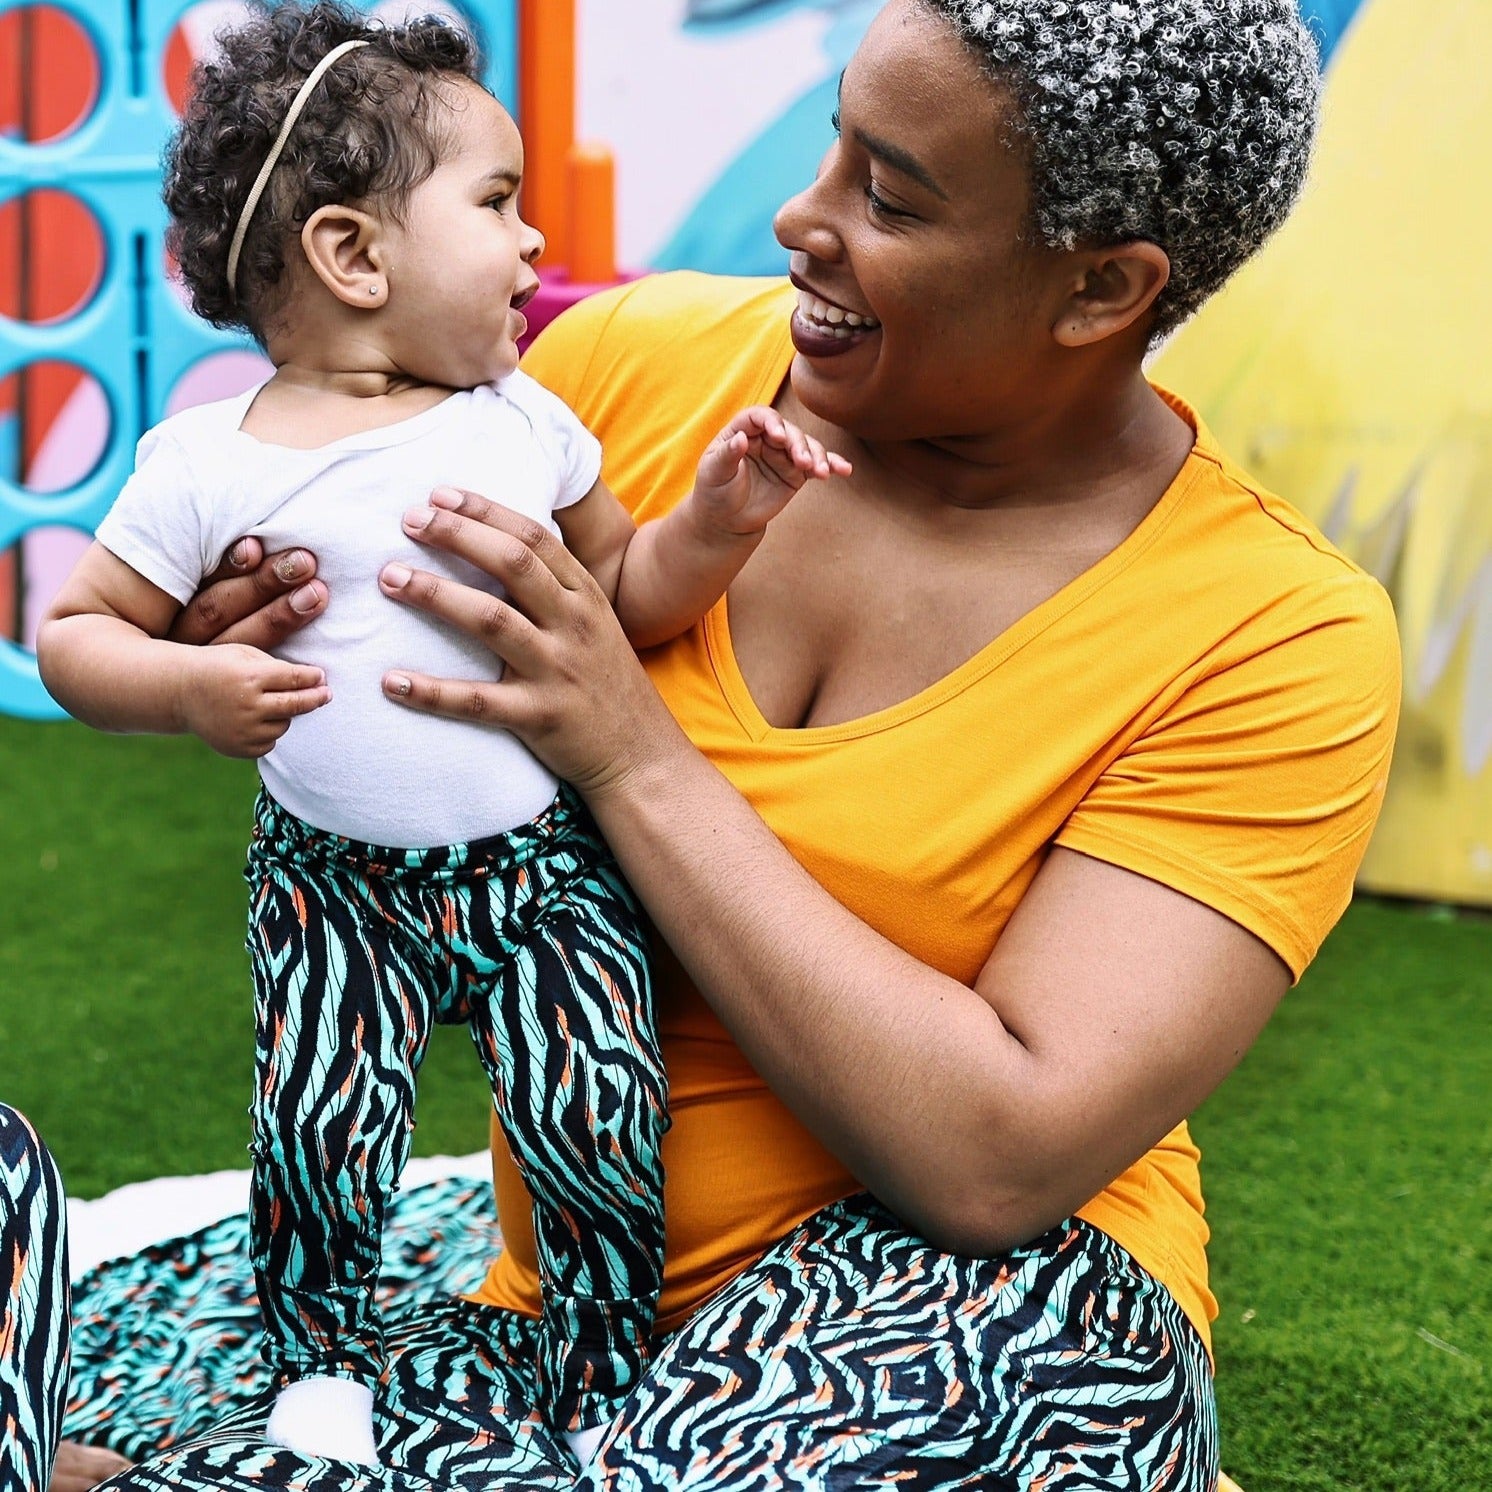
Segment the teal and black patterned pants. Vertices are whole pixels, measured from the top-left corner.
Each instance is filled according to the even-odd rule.
[[[60,1178],[52,1158],[24,1117],[0,1104],[0,1489],[46,1488],[60,1430],[68,1381],[69,1349],[69,1305],[65,1202]]]
[[[263,1443],[268,1394],[247,1337],[256,1314],[236,1217],[168,1247],[105,1266],[80,1283],[75,1382],[67,1435],[113,1448],[141,1464],[106,1484],[117,1492],[758,1492],[1216,1492],[1217,1436],[1211,1369],[1202,1342],[1169,1293],[1112,1239],[1076,1220],[989,1260],[958,1258],[933,1249],[867,1196],[851,1197],[812,1216],[710,1298],[658,1351],[592,1463],[581,1472],[537,1412],[536,1322],[449,1296],[479,1283],[493,1247],[491,1186],[454,1181],[409,1190],[393,1207],[382,1290],[389,1305],[389,1364],[376,1409],[382,1469],[323,1461]]]
[[[415,851],[357,843],[310,828],[261,792],[247,868],[257,1031],[251,1248],[264,1323],[266,1358],[279,1383],[320,1374],[376,1384],[387,1357],[374,1302],[384,1215],[409,1154],[418,1073],[434,1023],[467,1023],[492,1086],[495,1108],[531,1196],[544,1297],[537,1353],[539,1399],[552,1429],[577,1429],[610,1420],[645,1368],[661,1279],[663,1236],[661,1138],[667,1123],[666,1088],[656,1041],[645,940],[635,902],[579,798],[566,790],[533,823],[472,844]]]

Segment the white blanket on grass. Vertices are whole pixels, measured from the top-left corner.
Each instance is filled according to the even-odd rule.
[[[163,1177],[124,1186],[94,1200],[68,1199],[69,1251],[70,1273],[74,1281],[95,1265],[195,1231],[230,1214],[247,1210],[250,1173],[244,1169],[196,1175]],[[412,1159],[405,1170],[400,1187],[417,1185],[456,1175],[477,1179],[490,1178],[490,1156],[486,1150],[460,1157],[442,1156]]]

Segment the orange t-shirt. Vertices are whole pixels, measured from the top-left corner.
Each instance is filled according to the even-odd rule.
[[[1144,874],[1218,910],[1264,940],[1298,977],[1345,906],[1381,800],[1398,710],[1397,632],[1385,592],[1287,505],[1259,488],[1225,457],[1188,408],[1171,402],[1198,430],[1193,454],[1152,512],[1114,551],[929,690],[862,719],[824,728],[775,729],[759,714],[735,661],[725,601],[687,634],[644,656],[649,675],[695,745],[727,776],[801,864],[844,906],[918,959],[960,981],[973,982],[1053,843]],[[773,400],[790,367],[790,286],[683,274],[657,276],[584,302],[549,328],[527,357],[527,370],[568,401],[604,444],[606,481],[643,521],[663,514],[691,488],[699,452],[737,409]],[[658,1018],[674,1123],[665,1140],[666,1266],[660,1325],[670,1328],[812,1211],[858,1189],[852,1177],[773,1096],[666,951],[658,967]],[[1198,1154],[1183,1123],[1080,1211],[1169,1287],[1205,1340],[1217,1306],[1208,1288]],[[499,1137],[493,1157],[504,1250],[476,1298],[536,1315],[540,1303],[528,1196]]]

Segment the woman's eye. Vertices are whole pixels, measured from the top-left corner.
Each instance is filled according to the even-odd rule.
[[[835,135],[838,136],[841,134],[841,119],[839,109],[835,108],[831,115],[831,126]]]
[[[891,204],[879,194],[873,181],[865,183],[864,191],[871,211],[875,216],[891,219],[904,219],[913,215]]]

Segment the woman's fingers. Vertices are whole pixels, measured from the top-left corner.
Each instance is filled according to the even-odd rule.
[[[383,677],[384,694],[398,703],[420,711],[456,720],[507,727],[514,723],[510,715],[510,696],[515,692],[513,686],[501,683],[437,678],[407,671],[393,670]]]
[[[556,535],[539,522],[472,492],[443,486],[432,491],[429,509],[417,509],[406,515],[405,531],[420,542],[432,544],[466,559],[518,592],[505,570],[518,582],[544,571],[567,590],[582,589],[592,583],[587,571]],[[540,566],[531,566],[531,559],[538,559]]]
[[[460,583],[394,562],[385,566],[379,575],[380,589],[391,598],[448,621],[480,643],[507,664],[526,674],[542,660],[543,634],[529,617],[502,599]]]
[[[234,642],[270,649],[324,612],[329,597],[324,583],[315,579],[315,556],[300,548],[264,557],[257,540],[241,540],[179,613],[168,635],[172,641],[194,644]],[[246,572],[239,562],[252,565]]]

